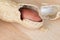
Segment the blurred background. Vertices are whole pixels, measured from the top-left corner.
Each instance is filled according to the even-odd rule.
[[[42,2],[43,3],[54,4],[60,4],[60,0],[14,0],[14,1],[22,3],[26,3],[33,4],[40,6]]]

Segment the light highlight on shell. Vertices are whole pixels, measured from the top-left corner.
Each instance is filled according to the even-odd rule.
[[[45,19],[54,20],[58,18],[60,17],[58,17],[59,13],[60,6],[58,5],[47,5],[45,6],[41,6],[41,10],[40,8],[41,12],[41,13],[44,18]]]

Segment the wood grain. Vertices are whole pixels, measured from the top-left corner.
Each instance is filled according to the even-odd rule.
[[[29,40],[29,37],[27,35],[20,31],[16,28],[10,23],[6,22],[0,20],[0,40]]]

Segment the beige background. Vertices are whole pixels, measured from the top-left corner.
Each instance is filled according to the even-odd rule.
[[[60,0],[14,0],[14,1],[22,3],[26,3],[33,4],[40,6],[42,4],[40,3],[44,3],[55,4],[60,4]]]
[[[46,20],[43,27],[47,27],[48,31],[45,29],[47,31],[35,30],[29,30],[25,28],[19,24],[15,23],[11,23],[5,22],[1,20],[0,21],[0,40],[60,40],[60,19],[56,19],[58,20],[52,21]],[[46,3],[46,2],[50,4],[60,4],[59,0],[21,0],[20,3],[29,3],[34,4],[38,6],[40,6],[42,2]],[[19,1],[18,0],[18,2],[19,2]]]

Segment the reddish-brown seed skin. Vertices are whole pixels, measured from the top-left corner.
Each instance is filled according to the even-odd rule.
[[[43,20],[41,18],[38,14],[38,12],[31,10],[27,9],[23,9],[22,12],[22,18],[25,19],[29,19],[33,21],[40,22]]]

